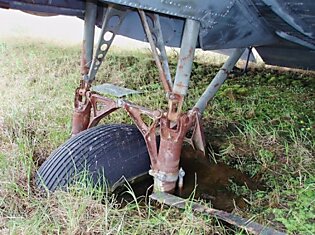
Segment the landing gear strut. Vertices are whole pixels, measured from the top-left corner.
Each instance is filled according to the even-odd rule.
[[[182,107],[188,88],[194,55],[199,33],[200,22],[190,19],[186,19],[175,78],[173,82],[170,75],[163,37],[158,14],[147,13],[140,9],[138,10],[143,27],[151,48],[152,54],[159,72],[160,80],[165,91],[168,102],[168,110],[151,110],[136,105],[122,99],[113,100],[99,95],[90,91],[90,85],[94,79],[100,65],[104,59],[107,52],[126,14],[126,10],[119,10],[109,6],[104,13],[104,17],[101,34],[93,60],[92,61],[94,31],[89,28],[94,28],[95,20],[95,12],[96,4],[91,2],[87,4],[87,11],[85,21],[85,29],[82,58],[82,72],[83,78],[81,82],[81,86],[76,90],[75,99],[75,108],[73,116],[73,123],[72,134],[75,135],[83,130],[96,125],[100,119],[119,108],[125,109],[136,125],[142,134],[146,143],[151,163],[151,169],[149,172],[154,178],[154,191],[159,192],[174,192],[179,176],[180,165],[179,167],[181,149],[184,141],[187,141],[199,150],[204,151],[204,143],[203,132],[200,117],[205,108],[207,103],[227,77],[227,75],[242,54],[245,49],[236,49],[234,53],[224,65],[195,106],[186,113],[182,113]],[[113,27],[107,23],[114,16],[118,16],[119,22]],[[152,125],[147,125],[142,118],[144,114],[153,120]],[[111,38],[106,41],[104,38],[107,31],[112,34]],[[191,130],[193,134],[190,139],[186,138],[186,133]],[[147,20],[147,16],[152,19],[153,25],[149,26]],[[159,132],[160,138],[159,147],[157,144],[157,132]],[[101,109],[97,107],[97,103],[101,103]],[[182,187],[183,183],[182,178],[179,186]],[[154,42],[153,38],[153,34],[156,39]]]

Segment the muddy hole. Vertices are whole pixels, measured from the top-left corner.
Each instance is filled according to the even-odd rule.
[[[180,166],[185,170],[184,185],[183,190],[176,189],[175,195],[185,198],[191,198],[200,199],[210,203],[213,208],[231,212],[236,206],[241,209],[245,209],[248,205],[244,200],[242,195],[238,195],[231,189],[231,185],[245,186],[250,190],[264,190],[265,188],[262,183],[256,181],[240,171],[224,164],[211,162],[209,159],[200,152],[195,150],[189,146],[184,146],[182,152]],[[148,196],[152,191],[153,179],[150,175],[146,175],[139,178],[130,184],[137,198],[139,197],[144,198]],[[131,194],[124,192],[118,196],[118,200],[127,202],[132,200]]]

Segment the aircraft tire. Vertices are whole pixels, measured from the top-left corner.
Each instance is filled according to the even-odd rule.
[[[117,183],[121,181],[123,175],[127,181],[147,173],[150,168],[150,161],[145,142],[142,135],[134,125],[116,124],[110,125],[102,125],[88,129],[71,138],[54,151],[46,161],[42,164],[37,173],[36,178],[36,184],[39,188],[54,191],[59,188],[65,189],[77,179],[79,179],[82,172],[87,173],[93,183],[103,182],[105,176],[108,187],[112,189]]]

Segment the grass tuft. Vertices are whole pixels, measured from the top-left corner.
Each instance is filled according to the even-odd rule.
[[[21,234],[90,234],[94,233],[117,234],[225,234],[232,233],[243,234],[239,230],[225,226],[215,219],[206,215],[193,214],[189,206],[183,211],[152,203],[144,204],[134,194],[131,187],[127,186],[128,192],[134,199],[123,208],[114,196],[107,194],[106,186],[102,185],[94,186],[84,177],[67,192],[59,191],[46,195],[39,193],[34,185],[34,173],[52,151],[70,137],[73,92],[79,82],[80,46],[66,47],[41,42],[8,40],[0,42],[0,95],[0,233]],[[246,186],[240,186],[231,179],[229,183],[229,189],[243,198],[249,206],[246,211],[235,208],[234,212],[248,218],[254,217],[256,221],[297,234],[314,234],[315,210],[315,180],[314,139],[315,101],[314,97],[315,81],[314,74],[306,71],[287,71],[271,68],[253,67],[246,75],[232,74],[205,112],[204,121],[210,158],[217,163],[225,163],[264,182],[266,188],[251,192]],[[122,86],[142,91],[144,95],[127,97],[132,102],[153,108],[163,108],[167,106],[153,61],[148,52],[123,52],[115,50],[110,53],[99,73],[97,83],[109,82]],[[192,78],[188,97],[184,107],[186,110],[193,105],[219,69],[218,65],[213,65],[198,55],[193,67]],[[111,123],[115,122],[132,123],[131,119],[123,112],[118,111],[107,118],[102,123]],[[174,75],[176,68],[176,55],[170,55],[170,72]]]

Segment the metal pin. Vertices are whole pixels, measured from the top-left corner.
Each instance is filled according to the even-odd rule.
[[[180,192],[182,190],[184,181],[183,181],[185,174],[185,172],[182,168],[182,166],[179,170],[179,176],[178,185]]]

